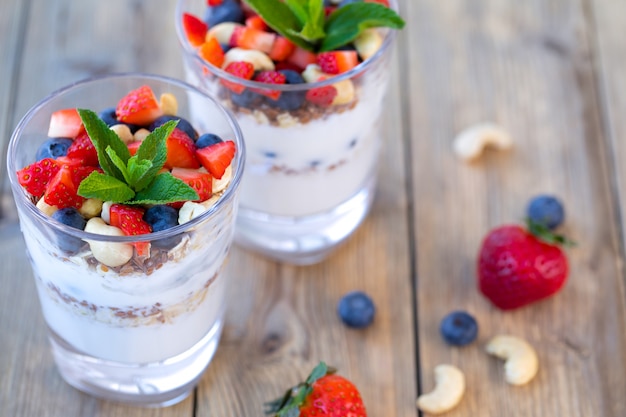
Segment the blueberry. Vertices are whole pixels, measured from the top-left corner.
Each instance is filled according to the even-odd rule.
[[[102,111],[98,114],[99,118],[105,122],[109,127],[120,124],[125,124],[129,127],[130,131],[134,134],[138,130],[142,127],[141,126],[125,123],[121,123],[117,118],[116,114],[116,110],[113,106]]]
[[[178,225],[178,210],[172,207],[165,205],[157,205],[149,208],[145,211],[143,218],[151,227],[153,232],[156,232],[168,229]],[[181,236],[172,236],[172,237],[155,240],[152,242],[155,246],[163,248],[170,248],[175,246],[181,241]]]
[[[73,141],[68,138],[50,138],[41,144],[36,153],[36,160],[38,161],[45,158],[50,158],[55,159],[58,157],[67,155],[67,151]]]
[[[287,110],[288,111],[300,108],[305,99],[306,91],[284,91],[277,100],[267,99],[268,104],[275,106],[283,110]],[[280,70],[279,72],[286,76],[286,84],[290,84],[292,85],[304,83],[304,80],[298,72],[291,70]]]
[[[548,195],[540,195],[533,198],[530,202],[527,208],[527,216],[531,221],[542,225],[551,230],[556,228],[563,223],[565,215],[563,205],[556,197]]]
[[[445,316],[440,325],[440,332],[445,341],[449,344],[457,346],[463,346],[470,343],[476,339],[478,331],[478,326],[476,320],[469,314],[463,311],[455,311]]]
[[[199,148],[204,148],[217,143],[223,142],[223,140],[217,135],[209,133],[204,133],[206,134],[201,135],[196,142],[196,147]]]
[[[235,0],[224,0],[222,4],[218,6],[208,7],[204,19],[208,26],[211,27],[223,22],[231,22],[244,23],[244,13],[239,3]]]
[[[69,207],[58,210],[52,214],[52,218],[67,226],[81,230],[84,230],[86,225],[86,221],[78,211],[78,210],[72,207]],[[69,235],[59,233],[57,241],[59,248],[70,253],[77,253],[83,245],[83,241],[80,239]]]
[[[341,319],[347,326],[355,328],[363,328],[369,326],[373,321],[375,313],[375,307],[373,301],[368,295],[361,291],[354,291],[344,295],[338,304],[337,311]]]
[[[231,93],[231,99],[234,104],[240,107],[251,108],[255,107],[260,104],[263,98],[260,94],[254,92],[249,89],[245,89],[241,94]]]
[[[185,132],[189,137],[195,141],[198,137],[198,134],[191,124],[191,123],[184,119],[180,117],[176,116],[165,115],[159,117],[149,126],[148,130],[153,131],[153,130],[171,120],[178,120],[177,128]]]

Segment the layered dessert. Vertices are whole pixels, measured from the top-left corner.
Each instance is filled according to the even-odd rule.
[[[151,364],[185,353],[208,337],[219,337],[224,306],[226,279],[221,273],[233,235],[236,199],[231,189],[240,168],[240,150],[232,138],[219,136],[224,132],[203,131],[178,113],[178,99],[167,91],[158,97],[149,85],[143,85],[131,90],[110,108],[93,109],[61,108],[51,113],[48,131],[32,132],[26,140],[40,143],[27,165],[17,169],[14,179],[22,187],[21,195],[16,194],[21,226],[31,260],[43,313],[54,340],[76,353],[121,364]]]
[[[182,0],[179,5],[179,34],[184,47],[187,79],[193,84],[201,86],[234,112],[245,136],[247,151],[246,171],[241,192],[241,208],[279,217],[298,218],[320,214],[334,209],[374,183],[381,139],[380,128],[384,96],[387,89],[389,54],[394,30],[405,24],[385,0],[329,2],[310,0],[300,8],[293,2],[250,0],[243,1],[227,0]]]

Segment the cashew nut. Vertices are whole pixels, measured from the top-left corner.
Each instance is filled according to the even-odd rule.
[[[216,38],[218,43],[228,45],[233,33],[237,27],[243,27],[243,25],[239,23],[231,22],[223,22],[216,25],[209,29],[204,40],[208,41],[212,38]]]
[[[105,201],[102,206],[102,208],[100,216],[103,221],[108,224],[110,224],[110,209],[113,203],[114,202],[109,201]]]
[[[134,139],[133,135],[130,129],[127,125],[123,124],[118,124],[110,127],[110,129],[116,133],[125,144],[127,144],[133,141]]]
[[[538,370],[538,357],[533,347],[524,340],[517,337],[505,335],[500,335],[491,339],[486,346],[487,353],[505,360],[505,378],[507,382],[513,385],[522,385],[528,383],[536,374]]]
[[[178,223],[183,224],[197,217],[208,210],[204,205],[194,202],[188,201],[180,208],[179,212]]]
[[[90,247],[93,256],[101,263],[110,267],[115,267],[123,265],[131,259],[134,251],[132,244],[116,242],[97,241],[91,240],[86,240]],[[93,217],[86,223],[85,231],[91,233],[110,236],[124,236],[122,230],[116,227],[107,225],[100,217]]]
[[[503,129],[495,124],[485,123],[481,123],[466,129],[459,133],[456,137],[453,144],[453,148],[456,154],[464,160],[469,161],[474,159],[481,155],[485,147],[490,146],[500,150],[505,150],[513,147],[513,142],[509,134]]]
[[[301,74],[303,78],[307,83],[311,83],[315,82],[319,80],[326,75],[318,64],[309,64]]]
[[[164,115],[176,116],[178,111],[178,103],[176,97],[171,93],[163,93],[160,97],[160,106],[162,111]]]
[[[251,50],[235,47],[226,52],[222,68],[226,68],[231,62],[244,61],[253,64],[255,71],[266,70],[275,70],[275,65],[269,56],[263,52],[256,50]]]
[[[142,128],[140,129],[138,129],[133,136],[133,141],[136,141],[143,142],[147,136],[151,133],[148,129]]]
[[[48,216],[52,216],[52,214],[58,210],[58,207],[50,205],[46,203],[44,198],[40,198],[37,203],[36,206],[39,210]]]
[[[99,199],[95,198],[89,198],[84,201],[79,210],[80,214],[87,219],[89,219],[100,215],[101,211],[102,211],[103,201]]]
[[[212,187],[212,191],[213,193],[217,193],[223,190],[227,187],[230,182],[232,178],[232,167],[230,164],[226,169],[221,179],[217,179],[213,178]]]
[[[417,400],[417,407],[424,412],[432,414],[439,414],[450,410],[458,404],[464,395],[465,389],[465,378],[462,371],[453,365],[442,364],[435,367],[434,371],[435,383],[435,388],[429,393],[420,395]]]
[[[335,83],[332,85],[337,89],[337,94],[333,100],[332,105],[339,105],[351,103],[354,99],[355,91],[353,82],[349,79],[345,79]]]
[[[383,42],[383,38],[376,28],[369,28],[362,32],[354,41],[354,45],[360,57],[364,60],[366,60],[373,56],[380,48]]]

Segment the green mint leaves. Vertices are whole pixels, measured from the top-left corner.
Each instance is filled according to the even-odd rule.
[[[136,204],[161,204],[189,200],[195,200],[199,198],[195,190],[180,180],[167,173],[159,173],[165,163],[167,155],[166,140],[176,126],[177,121],[170,121],[157,128],[146,137],[137,151],[136,155],[131,156],[127,147],[117,134],[108,127],[92,110],[77,109],[89,136],[97,151],[99,163],[104,173],[94,172],[82,181],[78,189],[78,194],[86,198],[96,198],[117,203]]]
[[[337,9],[326,18],[323,0],[258,0],[247,0],[248,5],[257,12],[266,22],[270,27],[295,44],[309,51],[318,52],[334,50],[351,42],[367,28],[378,27],[388,27],[394,29],[401,29],[406,22],[393,10],[381,4],[368,2],[361,2],[351,3]]]

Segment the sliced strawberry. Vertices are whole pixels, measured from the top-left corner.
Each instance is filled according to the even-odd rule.
[[[207,0],[207,4],[209,7],[213,7],[221,5],[223,2],[223,0]]]
[[[188,39],[191,45],[196,47],[201,45],[204,43],[206,34],[208,30],[208,27],[206,23],[195,16],[191,14],[187,13],[183,13],[183,28]]]
[[[145,85],[130,92],[118,102],[116,109],[116,115],[119,122],[133,124],[143,126],[148,125],[163,114],[158,100],[150,87]]]
[[[73,181],[75,176],[71,169],[80,168],[63,165],[58,171],[48,184],[43,198],[46,203],[52,206],[56,206],[60,209],[69,207],[80,208],[85,200],[84,197],[77,195],[78,184]]]
[[[20,185],[25,188],[27,192],[36,197],[41,197],[46,190],[46,186],[59,170],[60,166],[52,158],[45,158],[17,171],[18,181]]]
[[[263,31],[267,31],[268,27],[266,23],[261,16],[257,15],[253,15],[245,19],[245,26],[251,28]]]
[[[285,75],[277,71],[261,71],[254,77],[254,81],[255,81],[267,84],[277,85],[286,84],[286,79]],[[253,91],[266,96],[274,100],[278,100],[281,94],[281,91],[262,88],[254,88]]]
[[[319,87],[308,90],[305,96],[306,100],[310,101],[312,103],[322,107],[327,107],[331,105],[338,92],[336,88],[331,85],[326,85],[328,86]]]
[[[220,69],[224,61],[225,54],[221,46],[218,41],[216,37],[211,37],[206,42],[202,43],[198,52],[200,57],[217,67]]]
[[[364,0],[364,2],[375,3],[381,4],[387,7],[391,7],[390,6],[389,0]]]
[[[74,107],[73,109],[66,109],[55,111],[51,116],[48,133],[48,137],[57,137],[76,138],[84,129],[82,121],[77,111]]]
[[[78,188],[81,182],[93,172],[96,171],[101,172],[103,171],[99,167],[91,166],[70,166],[66,165],[64,166],[70,169],[71,176],[73,184]]]
[[[320,66],[323,72],[327,74],[339,74],[350,70],[359,64],[357,51],[353,50],[343,50],[339,51],[323,52],[317,55],[317,62]]]
[[[132,141],[134,142],[129,142],[127,145],[128,148],[131,156],[134,156],[137,152],[142,143],[141,141]]]
[[[316,63],[317,59],[316,54],[310,51],[308,51],[300,47],[296,46],[291,54],[288,56],[287,61],[295,65],[303,70],[310,64]]]
[[[181,180],[194,189],[198,193],[199,199],[195,202],[200,202],[208,200],[212,195],[212,177],[210,173],[193,169],[179,168],[175,168],[170,172],[173,176]]]
[[[235,154],[235,145],[233,141],[224,141],[196,150],[196,155],[204,167],[208,171],[209,171],[214,178],[221,179],[226,169],[230,164]]]
[[[224,70],[229,73],[237,77],[248,80],[252,79],[254,75],[254,68],[253,64],[248,62],[242,61],[236,61],[228,64]],[[245,86],[228,80],[221,79],[222,84],[237,94],[241,94],[245,90]]]
[[[166,141],[167,153],[167,158],[165,164],[166,167],[171,168],[178,167],[196,169],[200,167],[200,164],[195,156],[196,147],[192,139],[183,131],[177,128],[176,127]]]
[[[287,61],[277,61],[275,65],[275,69],[276,71],[287,70],[292,70],[296,72],[301,73],[304,69],[294,64]]]
[[[270,58],[275,61],[282,61],[286,59],[294,52],[295,46],[292,42],[285,38],[281,36],[277,36],[270,52],[269,53]]]
[[[82,161],[83,165],[90,166],[99,166],[97,151],[87,132],[83,132],[73,142],[68,149],[66,156],[71,159],[78,159]]]
[[[138,207],[134,207],[121,204],[112,204],[110,208],[110,224],[122,230],[125,235],[130,236],[148,234],[152,232],[150,225],[143,220],[144,209]],[[134,242],[133,244],[138,256],[149,256],[150,242]]]
[[[231,46],[247,49],[258,50],[265,53],[269,53],[272,49],[276,36],[274,33],[270,33],[265,31],[245,26],[236,27],[229,42]]]

